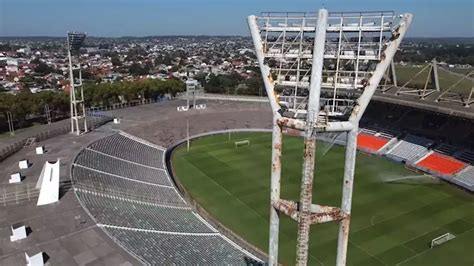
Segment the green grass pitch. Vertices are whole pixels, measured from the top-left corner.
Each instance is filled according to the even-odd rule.
[[[359,153],[357,158],[348,259],[348,265],[474,265],[474,196],[450,185],[409,171],[400,164],[378,157]],[[271,133],[234,133],[229,142],[227,134],[204,137],[192,141],[190,153],[186,151],[186,145],[176,148],[172,160],[174,173],[190,194],[212,215],[230,229],[263,251],[268,252],[269,204]],[[318,143],[313,202],[324,205],[340,206],[344,151],[344,147],[335,145],[323,156],[327,144]],[[303,143],[301,138],[285,136],[283,144],[282,199],[298,200],[301,174]],[[334,265],[336,253],[337,222],[311,226],[309,265]],[[296,222],[282,215],[280,226],[280,262],[289,265],[294,264],[296,249]],[[453,233],[456,238],[434,249],[429,248],[432,239],[447,232]],[[250,139],[250,145],[235,148],[234,141]]]

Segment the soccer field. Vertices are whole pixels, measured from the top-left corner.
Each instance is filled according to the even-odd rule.
[[[378,157],[358,153],[357,160],[348,259],[349,265],[474,265],[474,195],[432,178],[406,170],[403,165]],[[232,133],[230,142],[227,134],[204,137],[192,141],[190,153],[186,151],[186,145],[179,146],[173,154],[172,161],[174,174],[194,199],[219,221],[252,244],[268,252],[271,133]],[[340,206],[342,183],[344,148],[336,145],[323,155],[327,144],[319,143],[313,197],[313,203],[335,206]],[[303,145],[302,138],[285,136],[283,144],[282,198],[298,200],[301,174]],[[338,223],[312,225],[310,240],[310,260],[308,265],[335,265]],[[280,226],[280,263],[291,265],[295,263],[296,241],[296,222],[282,215]],[[431,239],[449,232],[457,237],[435,248],[430,248]],[[235,147],[234,141],[250,140],[250,145]]]

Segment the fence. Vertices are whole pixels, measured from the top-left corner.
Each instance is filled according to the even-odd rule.
[[[70,132],[70,124],[64,126],[48,129],[44,131],[34,134],[17,141],[4,148],[0,150],[0,162],[16,152],[23,148],[24,145],[28,138],[34,138],[38,141],[43,141]],[[108,116],[98,114],[94,114],[88,118],[90,123],[90,129],[96,128],[112,120],[112,118]]]
[[[149,104],[166,101],[167,98],[157,99],[150,99],[138,100],[125,103],[118,103],[107,106],[106,106],[93,107],[87,108],[86,112],[89,113],[93,114],[97,112],[109,111],[118,109],[122,109],[124,108],[137,106]]]

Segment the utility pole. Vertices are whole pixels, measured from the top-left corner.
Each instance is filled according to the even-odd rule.
[[[45,110],[45,114],[47,121],[48,124],[51,124],[52,121],[51,120],[50,109],[48,104],[45,104],[44,108]]]
[[[13,122],[12,113],[9,111],[7,111],[7,123],[8,121],[10,135],[13,136],[15,135],[15,131]]]
[[[187,121],[186,125],[187,139],[187,152],[191,151],[190,150],[190,143],[189,128],[189,122],[187,118],[186,123]]]

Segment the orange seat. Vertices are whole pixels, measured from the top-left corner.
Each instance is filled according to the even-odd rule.
[[[375,152],[379,150],[389,142],[389,140],[385,138],[372,135],[364,133],[360,133],[357,137],[358,148],[367,150]]]
[[[445,175],[451,175],[463,169],[466,165],[466,164],[451,157],[434,152],[416,164],[421,167],[426,168]]]

